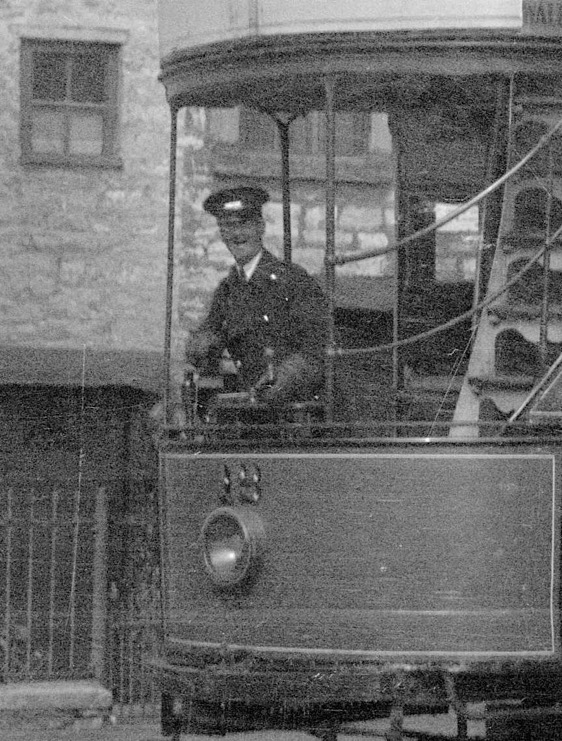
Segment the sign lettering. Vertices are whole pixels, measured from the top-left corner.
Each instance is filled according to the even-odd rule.
[[[523,5],[523,33],[539,33],[543,35],[562,35],[562,0],[524,0]]]

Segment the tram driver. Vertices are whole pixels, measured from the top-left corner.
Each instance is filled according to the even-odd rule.
[[[203,204],[204,209],[216,218],[222,240],[234,258],[234,265],[215,290],[207,316],[188,342],[185,360],[201,375],[216,375],[227,358],[234,376],[234,391],[248,393],[250,398],[268,406],[279,406],[288,402],[313,400],[322,390],[328,312],[327,303],[319,285],[301,266],[283,263],[263,247],[265,224],[261,208],[269,199],[268,193],[261,188],[244,186],[225,189],[212,193]]]

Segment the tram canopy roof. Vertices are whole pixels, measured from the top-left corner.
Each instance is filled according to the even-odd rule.
[[[242,103],[262,109],[298,113],[325,107],[325,78],[337,77],[334,105],[337,110],[376,110],[389,105],[388,94],[405,101],[423,94],[423,77],[504,74],[525,71],[557,74],[560,68],[560,27],[550,15],[533,13],[532,5],[543,0],[430,0],[356,0],[352,3],[330,0],[203,0],[159,0],[159,21],[161,74],[170,104],[227,107]],[[562,18],[562,0],[548,0],[559,5]]]
[[[365,40],[359,48],[357,39],[326,39],[310,38],[305,44],[303,40],[279,40],[271,41],[264,47],[256,41],[226,49],[214,48],[197,57],[177,58],[163,65],[161,74],[170,104],[181,106],[229,107],[243,104],[269,111],[284,111],[297,114],[312,110],[324,110],[326,103],[326,78],[336,79],[334,106],[335,110],[386,110],[391,106],[410,107],[434,85],[436,78],[479,79],[472,91],[485,100],[492,100],[496,91],[486,88],[486,79],[508,78],[517,73],[536,75],[559,75],[562,61],[562,46],[559,42],[546,44],[531,56],[524,44],[516,49],[511,38],[502,50],[488,47],[476,49],[468,47],[461,55],[454,42],[428,41],[425,46],[418,41],[368,49]]]

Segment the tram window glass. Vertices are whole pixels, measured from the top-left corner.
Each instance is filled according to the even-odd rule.
[[[479,206],[474,206],[462,214],[438,229],[436,233],[436,272],[435,277],[437,281],[443,283],[466,282],[475,282],[476,260],[480,237]],[[439,221],[458,208],[458,204],[435,203],[435,220]]]
[[[366,153],[369,146],[370,118],[368,113],[336,113],[336,156],[360,156]],[[255,110],[242,107],[240,111],[240,144],[245,148],[256,150],[277,150],[279,146],[276,126],[270,116]],[[307,116],[297,118],[291,125],[291,149],[294,154],[309,155],[323,155],[325,148],[325,116],[319,112],[311,112]]]
[[[21,48],[21,133],[22,161],[26,163],[49,164],[66,166],[87,165],[115,167],[120,164],[117,154],[117,132],[118,110],[117,98],[120,48],[118,44],[24,39]]]
[[[209,136],[211,157],[210,166],[214,173],[220,176],[237,177],[242,176],[270,178],[280,171],[281,153],[277,126],[269,115],[252,109],[238,107],[229,109],[207,108],[207,132]],[[390,185],[394,178],[394,166],[393,145],[385,112],[339,112],[336,117],[336,181],[350,183],[378,185]],[[325,178],[325,124],[323,112],[311,112],[308,116],[295,119],[290,127],[291,177],[297,180],[323,182]]]
[[[445,284],[473,282],[475,278],[476,258],[480,236],[479,210],[477,205],[436,229],[415,240],[402,256],[401,265],[401,274],[404,285],[413,290],[422,290],[437,283]],[[458,204],[445,203],[421,194],[410,194],[401,198],[401,223],[404,229],[402,237],[409,236],[414,233],[428,228],[447,217],[458,208]]]

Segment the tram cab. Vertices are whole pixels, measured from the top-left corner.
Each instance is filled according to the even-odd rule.
[[[265,419],[253,396],[228,393],[224,378],[204,378],[190,371],[183,385],[181,422],[173,417],[171,380],[166,399],[167,420],[160,444],[164,643],[161,658],[152,662],[163,687],[163,728],[178,739],[182,732],[224,733],[242,729],[297,728],[331,739],[348,722],[388,715],[392,739],[401,739],[404,714],[455,710],[460,738],[465,738],[472,704],[486,702],[488,738],[503,738],[491,710],[501,702],[535,738],[546,738],[543,720],[555,715],[560,701],[559,554],[560,439],[562,415],[562,47],[557,13],[544,14],[540,1],[411,2],[396,12],[395,2],[322,3],[193,1],[160,0],[162,77],[172,114],[172,159],[169,267],[174,265],[175,158],[178,111],[187,106],[221,108],[243,105],[269,115],[280,145],[278,180],[284,230],[280,252],[287,263],[295,258],[290,212],[295,197],[291,172],[291,126],[312,112],[321,114],[325,133],[325,258],[321,281],[329,307],[330,321],[325,356],[325,390],[314,402],[289,404]],[[345,111],[362,111],[384,128],[391,146],[393,219],[391,240],[372,248],[340,248],[338,232],[346,195],[337,176],[338,117]],[[443,280],[443,266],[455,249],[467,265],[462,279]],[[174,307],[174,275],[169,276],[166,358],[170,371]],[[385,256],[393,271],[382,283],[360,267]],[[540,707],[539,727],[527,718]]]

